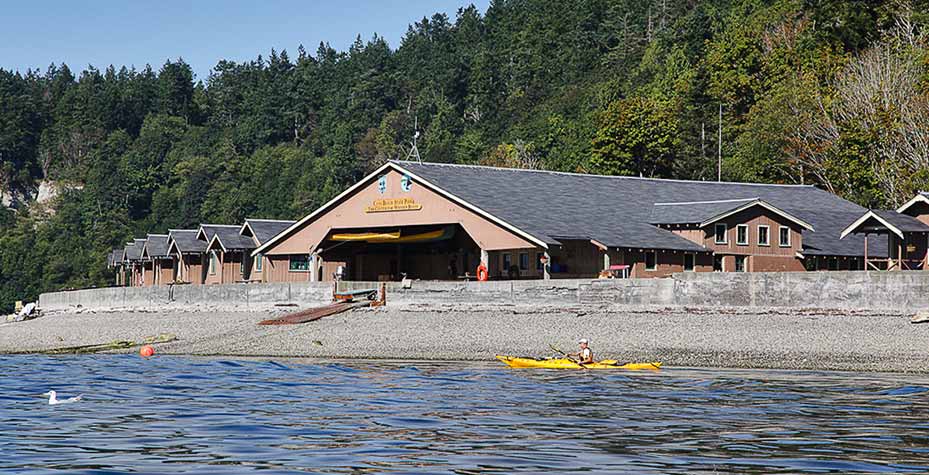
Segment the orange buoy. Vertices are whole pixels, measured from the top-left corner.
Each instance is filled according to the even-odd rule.
[[[488,279],[488,270],[482,261],[477,268],[477,280],[480,281],[487,281]]]
[[[142,357],[149,357],[153,356],[155,352],[153,347],[149,345],[145,345],[140,348],[140,352],[139,352]]]

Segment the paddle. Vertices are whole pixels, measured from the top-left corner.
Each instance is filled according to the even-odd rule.
[[[551,344],[550,343],[550,348],[554,351],[564,356],[564,357],[578,365],[581,368],[585,370],[590,370],[585,365],[579,362],[575,361],[567,354],[558,348]]]

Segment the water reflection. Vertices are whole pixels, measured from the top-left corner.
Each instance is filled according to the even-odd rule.
[[[0,473],[105,473],[135,471],[150,473],[248,473],[260,471],[338,473],[889,473],[929,471],[928,377],[907,375],[857,375],[845,373],[670,369],[657,373],[635,373],[510,370],[494,364],[351,362],[316,364],[299,361],[234,361],[161,357],[146,361],[127,356],[40,357],[0,357],[0,367],[18,369],[0,373]],[[87,393],[85,402],[69,406],[48,406],[38,395],[51,388],[63,394]]]

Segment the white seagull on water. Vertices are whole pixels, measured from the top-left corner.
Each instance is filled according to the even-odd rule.
[[[57,399],[57,391],[51,390],[41,395],[43,396],[49,396],[48,405],[55,405],[76,402],[82,400],[83,395],[79,395],[77,396],[61,400]]]

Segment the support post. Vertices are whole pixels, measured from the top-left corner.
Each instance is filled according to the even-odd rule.
[[[897,254],[897,270],[900,271],[904,270],[903,267],[905,265],[904,256],[903,254],[905,241],[900,238],[895,238],[898,247]]]
[[[551,257],[547,248],[544,252],[544,254],[546,261],[543,267],[543,280],[551,280],[550,268],[551,270]]]
[[[869,234],[865,233],[864,238],[864,270],[867,271],[869,270],[868,265],[869,267],[868,245],[868,235]]]
[[[480,263],[487,267],[489,272],[489,252],[486,250],[482,248],[480,251]]]
[[[316,251],[310,254],[309,272],[310,271],[309,281],[314,282],[321,281],[319,278],[319,269],[322,265],[322,261],[321,257]]]
[[[608,250],[605,250],[603,256],[603,269],[601,270],[609,270],[611,263],[610,255]]]

